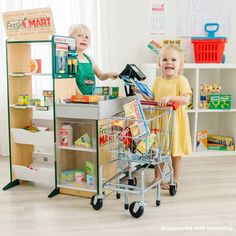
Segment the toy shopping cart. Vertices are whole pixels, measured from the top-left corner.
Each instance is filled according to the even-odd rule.
[[[156,102],[142,101],[136,105],[141,106],[145,119],[140,119],[126,118],[124,111],[115,117],[108,118],[108,130],[109,150],[114,158],[100,167],[99,172],[99,189],[98,194],[93,196],[91,200],[91,205],[96,210],[102,209],[104,197],[104,190],[108,189],[116,191],[116,198],[120,199],[120,193],[124,192],[124,208],[129,211],[133,217],[138,218],[143,215],[145,203],[145,193],[156,186],[156,206],[160,206],[160,191],[161,181],[167,178],[170,178],[170,185],[169,192],[172,197],[177,193],[177,186],[173,179],[173,170],[171,160],[171,153],[172,132],[174,117],[174,111],[179,105],[175,103],[165,108],[158,107]],[[157,165],[161,174],[160,178],[154,183],[147,185],[145,183],[145,173],[148,168]],[[104,181],[104,168],[108,168],[106,165],[113,162],[119,162],[119,167],[117,172],[108,180]],[[138,184],[137,178],[132,176],[132,167],[134,163],[139,166],[143,167],[140,173],[140,184]],[[141,196],[141,200],[134,202],[129,205],[128,198],[128,194],[137,194]],[[125,179],[124,176],[127,177],[128,181],[124,183]]]

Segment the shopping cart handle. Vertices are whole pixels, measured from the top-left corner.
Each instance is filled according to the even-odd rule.
[[[144,105],[159,106],[159,103],[154,101],[140,100],[140,102],[143,106]],[[167,105],[168,107],[172,107],[173,110],[177,110],[179,106],[179,103],[175,102],[168,102]]]

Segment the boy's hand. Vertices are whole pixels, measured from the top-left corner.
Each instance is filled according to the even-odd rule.
[[[112,80],[116,80],[118,78],[119,74],[115,72],[111,72],[110,71],[109,76]]]

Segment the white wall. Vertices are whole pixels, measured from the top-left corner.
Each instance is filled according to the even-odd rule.
[[[4,156],[8,155],[8,146],[9,142],[8,137],[8,125],[7,106],[7,89],[6,70],[6,66],[2,67],[4,68],[0,68],[0,155]],[[0,47],[0,65],[5,65],[5,58],[6,60],[5,52],[5,45],[4,38],[5,40],[4,28],[2,22],[0,22],[0,26],[1,44],[4,45],[4,46]],[[0,7],[4,7],[2,3],[1,2]]]
[[[106,28],[103,33],[104,40],[107,44],[103,45],[105,51],[104,55],[108,54],[109,62],[108,69],[118,70],[118,72],[124,68],[127,63],[134,63],[140,66],[145,63],[156,63],[156,55],[147,48],[147,44],[153,39],[159,42],[163,39],[167,39],[176,38],[176,8],[178,0],[171,0],[167,1],[167,32],[166,36],[158,36],[155,38],[150,37],[147,30],[148,26],[148,12],[149,0],[101,0],[106,3],[108,7],[105,9],[101,15],[103,16],[102,21]],[[236,17],[235,13],[232,17],[231,28],[231,35],[228,43],[226,46],[226,63],[232,63],[236,62],[235,58],[236,52],[235,41],[236,43]],[[189,39],[183,39],[184,44],[184,48],[189,49],[188,62],[193,62],[193,57],[192,46]],[[233,10],[236,6],[236,1],[231,1]]]

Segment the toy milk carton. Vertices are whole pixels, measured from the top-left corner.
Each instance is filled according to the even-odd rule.
[[[73,142],[73,130],[71,125],[63,125],[60,129],[59,133],[60,141],[60,145],[63,146],[71,146]]]
[[[141,137],[144,135],[149,134],[150,132],[149,128],[146,122],[144,113],[140,103],[139,100],[136,99],[128,103],[123,106],[125,112],[125,116],[131,120],[129,126],[133,139]]]
[[[197,134],[197,151],[206,151],[207,149],[208,141],[207,137],[208,135],[208,131],[206,130],[201,130],[203,131],[198,131]]]

